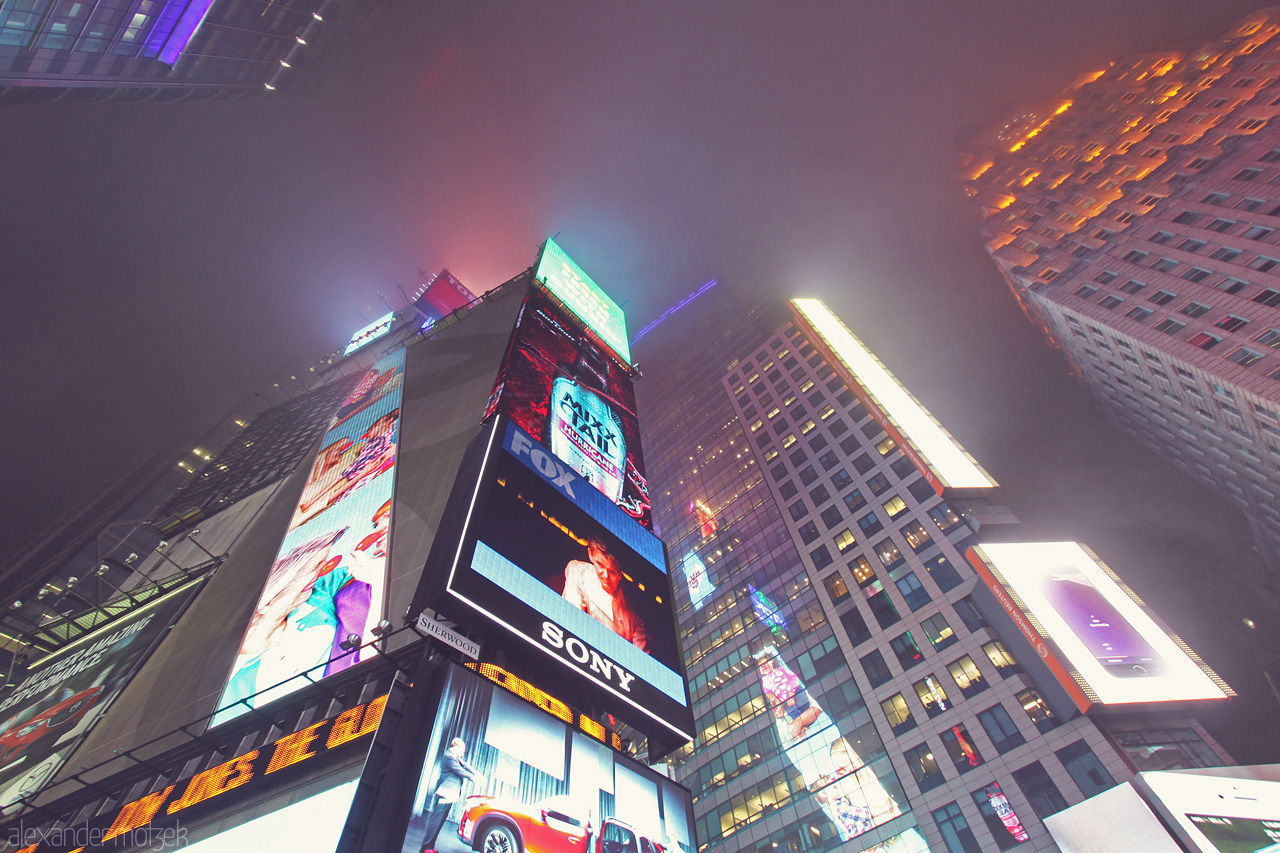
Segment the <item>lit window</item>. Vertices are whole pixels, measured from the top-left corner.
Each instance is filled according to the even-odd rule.
[[[895,496],[882,505],[887,515],[892,518],[907,509],[905,501],[899,496]]]

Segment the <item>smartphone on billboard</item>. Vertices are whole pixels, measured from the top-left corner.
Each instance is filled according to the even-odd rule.
[[[1164,662],[1143,636],[1125,618],[1094,584],[1075,566],[1062,566],[1048,573],[1044,591],[1050,604],[1098,661],[1109,673],[1121,677],[1148,677],[1162,674]]]

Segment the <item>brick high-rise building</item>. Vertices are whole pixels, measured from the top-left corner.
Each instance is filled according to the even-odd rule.
[[[1252,15],[1219,39],[1194,49],[1128,56],[1084,76],[1053,99],[1021,112],[969,143],[964,171],[968,192],[985,217],[981,232],[989,252],[1028,316],[1067,357],[1113,424],[1242,508],[1273,571],[1280,569],[1280,255],[1280,82],[1280,13],[1272,9]],[[1274,603],[1278,590],[1274,578],[1253,580],[1256,590]]]

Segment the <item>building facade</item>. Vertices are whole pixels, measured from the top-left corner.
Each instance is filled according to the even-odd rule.
[[[74,0],[17,0],[0,7],[0,104],[66,102],[122,102],[226,99],[263,95],[290,87],[318,73],[316,59],[339,51],[344,40],[378,4],[342,0],[311,0],[286,4],[257,0],[106,0],[97,3]]]
[[[1241,508],[1273,573],[1280,567],[1280,315],[1280,121],[1280,15],[1273,10],[1252,15],[1218,40],[1194,49],[1125,57],[1083,77],[1050,101],[1028,109],[969,143],[964,170],[967,191],[984,216],[982,235],[988,250],[1027,315],[1065,355],[1114,425]],[[1280,594],[1274,575],[1248,581],[1273,608]]]
[[[696,722],[697,742],[672,760],[676,777],[693,791],[700,851],[920,851],[1055,850],[1041,819],[1164,762],[1183,767],[1230,763],[1186,710],[1175,707],[1081,714],[1050,701],[1047,680],[1026,663],[1035,653],[995,619],[990,599],[965,554],[976,539],[974,522],[994,484],[953,444],[978,478],[937,489],[912,457],[922,444],[896,441],[813,326],[774,303],[746,309],[732,295],[711,290],[637,347],[649,373],[639,386],[657,532],[667,541]]]

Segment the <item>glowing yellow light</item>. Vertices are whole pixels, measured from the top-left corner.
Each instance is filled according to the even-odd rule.
[[[1019,150],[1031,139],[1037,135],[1057,116],[1063,113],[1072,106],[1073,101],[1066,101],[1057,108],[1052,115],[1051,115],[1030,131],[1023,139],[1016,143],[1009,149],[1010,153],[1015,153]]]
[[[824,340],[827,345],[854,378],[915,448],[935,475],[947,486],[961,488],[989,488],[997,485],[965,452],[924,408],[819,299],[794,299],[791,303]]]

